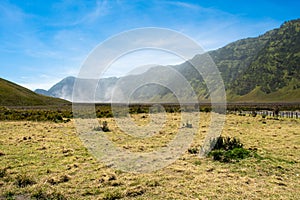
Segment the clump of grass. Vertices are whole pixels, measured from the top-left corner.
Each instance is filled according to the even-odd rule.
[[[55,192],[48,192],[44,189],[39,189],[35,191],[31,196],[32,199],[45,200],[63,200],[68,199],[64,197],[61,193]]]
[[[128,197],[136,197],[142,195],[146,192],[145,188],[144,188],[140,186],[136,186],[138,187],[127,189],[125,192],[125,196]]]
[[[197,160],[194,162],[194,165],[198,166],[196,165],[201,165],[201,161]]]
[[[62,183],[68,182],[71,178],[71,177],[67,175],[63,175],[59,178],[49,178],[51,179],[47,180],[49,184],[50,183],[52,185],[56,185]]]
[[[36,184],[36,181],[33,179],[34,178],[26,174],[20,174],[16,176],[15,183],[18,187],[24,187]]]
[[[199,148],[195,147],[192,147],[188,149],[188,153],[193,154],[198,154],[199,152]]]
[[[252,117],[256,117],[257,116],[257,112],[256,111],[252,111],[251,113]]]
[[[146,182],[146,185],[150,187],[155,187],[160,186],[160,184],[158,180],[150,180]]]
[[[251,155],[251,151],[247,149],[243,148],[243,144],[237,139],[235,138],[225,137],[219,136],[221,137],[218,137],[215,145],[213,149],[209,154],[209,156],[212,156],[213,160],[227,163],[229,162],[233,162],[250,157]]]
[[[7,168],[1,168],[0,171],[0,178],[2,178],[6,176]]]
[[[93,128],[94,131],[98,131],[109,132],[110,130],[108,127],[108,122],[107,121],[103,121],[102,124],[102,126],[98,126]]]
[[[107,121],[103,121],[102,126],[102,131],[107,132],[111,131],[109,130]]]
[[[14,196],[15,193],[12,191],[8,191],[4,193],[4,196],[6,200],[11,200],[15,199]]]
[[[185,128],[192,128],[193,127],[192,124],[187,121],[185,125],[184,123],[183,126]]]
[[[118,190],[111,190],[113,191],[107,190],[108,191],[104,192],[104,196],[103,199],[106,200],[112,200],[119,199],[123,198],[123,197],[122,193]]]

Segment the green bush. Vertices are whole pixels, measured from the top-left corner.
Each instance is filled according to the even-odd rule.
[[[243,144],[237,139],[236,138],[224,137],[221,136],[216,139],[216,143],[214,147],[210,153],[208,155],[212,157],[214,161],[227,162],[225,163],[238,161],[246,158],[252,156],[251,151],[243,148]]]
[[[214,150],[210,152],[211,157],[212,155],[213,160],[223,162],[231,162],[238,161],[245,158],[250,157],[250,152],[251,151],[243,148],[234,148],[234,149],[226,151],[224,150]]]

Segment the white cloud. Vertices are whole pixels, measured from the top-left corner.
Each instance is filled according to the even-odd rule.
[[[33,79],[35,80],[29,79],[26,80],[28,81],[17,81],[16,83],[33,91],[36,89],[45,89],[47,90],[51,88],[52,86],[62,80],[57,78],[51,77],[46,78],[48,79],[43,78]]]

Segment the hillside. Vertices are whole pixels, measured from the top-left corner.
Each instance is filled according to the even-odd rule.
[[[280,28],[269,31],[259,37],[243,39],[229,44],[217,50],[208,52],[214,61],[220,71],[226,88],[228,101],[233,102],[273,102],[277,101],[292,102],[300,102],[300,19],[285,22]],[[179,71],[190,81],[195,90],[202,99],[207,97],[207,90],[201,76],[195,71],[191,65],[187,62],[175,67]],[[201,55],[197,55],[190,61],[201,59]]]
[[[0,79],[0,105],[3,106],[26,106],[47,105],[52,105],[69,104],[69,102],[62,99],[54,98],[45,96],[38,94],[35,93],[28,89],[8,81],[1,78]]]
[[[295,20],[284,23],[279,29],[275,29],[272,33],[272,35],[263,48],[259,50],[254,60],[249,65],[242,74],[240,74],[229,89],[235,94],[243,96],[248,94],[259,88],[265,95],[266,97],[273,93],[277,93],[281,90],[283,94],[291,93],[292,91],[296,94],[291,94],[288,98],[298,97],[293,100],[299,100],[300,82],[300,20]],[[278,95],[279,99],[282,95]]]

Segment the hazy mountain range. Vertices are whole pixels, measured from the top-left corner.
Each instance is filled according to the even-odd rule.
[[[276,101],[293,102],[300,102],[300,19],[286,22],[276,29],[267,32],[259,37],[242,39],[227,45],[219,49],[207,52],[215,63],[221,73],[226,90],[227,100],[233,102],[272,102]],[[115,77],[100,79],[96,91],[96,95],[95,99],[100,102],[110,101],[112,93],[117,83],[119,89],[124,93],[129,92],[132,84],[142,83],[146,79],[151,82],[151,77],[168,80],[173,83],[177,81],[166,70],[171,67],[156,66],[141,74],[118,78]],[[204,55],[196,55],[189,62],[185,62],[179,65],[171,66],[172,70],[175,70],[184,76],[196,93],[197,97],[201,100],[209,100],[210,96],[206,83],[202,77],[191,64],[203,59]],[[168,101],[175,97],[169,89],[154,84],[150,84],[135,90],[135,94],[130,94],[137,99],[152,99]],[[34,92],[49,96],[72,100],[73,87],[76,79],[75,77],[67,77],[55,85],[47,91],[39,89]]]

